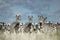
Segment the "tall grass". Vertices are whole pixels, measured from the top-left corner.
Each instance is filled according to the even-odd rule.
[[[17,33],[13,32],[15,33],[10,33],[7,31],[3,32],[5,33],[0,33],[0,40],[59,40],[60,36],[56,34],[58,33],[56,32],[55,31],[46,33],[40,32],[34,33],[36,32],[28,33],[23,33],[19,32],[21,33]]]

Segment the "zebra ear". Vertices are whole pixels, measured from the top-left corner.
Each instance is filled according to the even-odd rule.
[[[42,17],[38,15],[38,18]]]
[[[43,19],[46,20],[48,18],[46,17]]]
[[[18,16],[21,17],[21,15]]]
[[[30,17],[29,15],[28,18]]]
[[[33,19],[33,16],[32,17]]]
[[[17,15],[16,16],[17,18]]]
[[[38,15],[38,17],[39,17],[39,16]]]

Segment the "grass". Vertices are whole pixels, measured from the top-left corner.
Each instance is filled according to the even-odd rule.
[[[34,33],[34,32],[30,34],[31,33],[18,33],[16,34],[15,32],[10,34],[10,33],[6,31],[7,32],[1,33],[0,34],[0,40],[59,40],[60,36],[56,34],[58,33],[54,31],[55,32],[49,32],[51,33],[47,32],[49,33],[44,33],[40,32]]]

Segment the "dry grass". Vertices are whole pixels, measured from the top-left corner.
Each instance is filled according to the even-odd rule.
[[[56,32],[44,33],[40,32],[34,33],[29,34],[31,33],[18,33],[16,34],[15,32],[10,34],[10,33],[6,31],[7,32],[1,33],[0,34],[0,40],[59,40],[59,36],[60,38],[59,34],[58,36]]]

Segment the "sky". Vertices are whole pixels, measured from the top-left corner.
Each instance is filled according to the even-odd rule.
[[[48,18],[46,19],[54,23],[59,22],[60,22],[60,0],[0,0],[0,21],[2,22],[11,23],[15,21],[17,19],[14,17],[18,14],[19,15],[21,15],[21,22],[27,22],[28,20],[28,16],[30,16],[28,15],[33,16],[33,22],[38,22],[38,17],[36,16],[41,15],[39,16],[43,15],[43,16]]]

